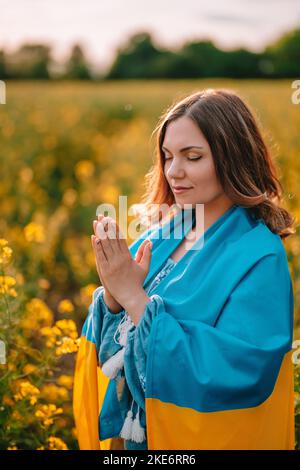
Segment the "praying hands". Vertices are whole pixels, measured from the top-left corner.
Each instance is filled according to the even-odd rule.
[[[122,233],[116,221],[111,217],[107,217],[100,215],[93,223],[94,235],[91,236],[92,246],[94,251],[97,270],[100,280],[105,290],[104,299],[108,306],[115,313],[120,312],[123,307],[127,311],[135,325],[137,325],[141,317],[146,305],[150,300],[143,287],[144,281],[148,274],[151,260],[151,249],[149,240],[144,240],[137,251],[135,259],[133,259],[125,239],[120,236]]]

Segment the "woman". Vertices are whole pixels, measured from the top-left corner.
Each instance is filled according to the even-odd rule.
[[[74,414],[80,448],[171,449],[294,449],[293,370],[291,358],[293,333],[293,290],[283,240],[294,232],[292,216],[281,205],[282,189],[268,150],[249,107],[233,91],[209,89],[188,96],[172,106],[162,117],[157,128],[157,162],[147,177],[148,189],[143,199],[149,218],[155,216],[154,223],[128,248],[116,222],[108,217],[100,217],[94,224],[95,233],[92,237],[97,269],[102,285],[96,289],[82,333],[75,374],[74,397]],[[163,219],[160,209],[167,206],[172,208]],[[125,324],[117,342],[115,334]]]

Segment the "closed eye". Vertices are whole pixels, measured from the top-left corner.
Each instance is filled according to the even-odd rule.
[[[202,157],[203,156],[197,156],[199,157],[194,157],[190,158],[188,157],[186,158],[190,161],[197,161],[201,159]],[[165,160],[169,160],[173,157],[165,157],[164,160],[167,161]]]
[[[202,156],[200,156],[198,157],[188,158],[188,160],[192,161],[196,161],[202,158]]]

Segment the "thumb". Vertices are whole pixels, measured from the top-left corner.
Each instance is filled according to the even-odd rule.
[[[140,263],[141,260],[143,255],[144,249],[146,249],[147,243],[148,245],[149,240],[145,239],[141,244],[138,249],[136,254],[135,261],[138,263]]]
[[[152,254],[152,243],[150,240],[146,245],[144,249],[142,258],[140,262],[140,265],[148,272],[150,265]]]

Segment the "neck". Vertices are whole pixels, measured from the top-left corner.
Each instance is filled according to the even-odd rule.
[[[196,233],[196,237],[197,239],[216,221],[228,210],[235,204],[225,196],[221,195],[212,201],[205,203],[203,208],[196,213],[196,222],[195,227],[191,230]]]

